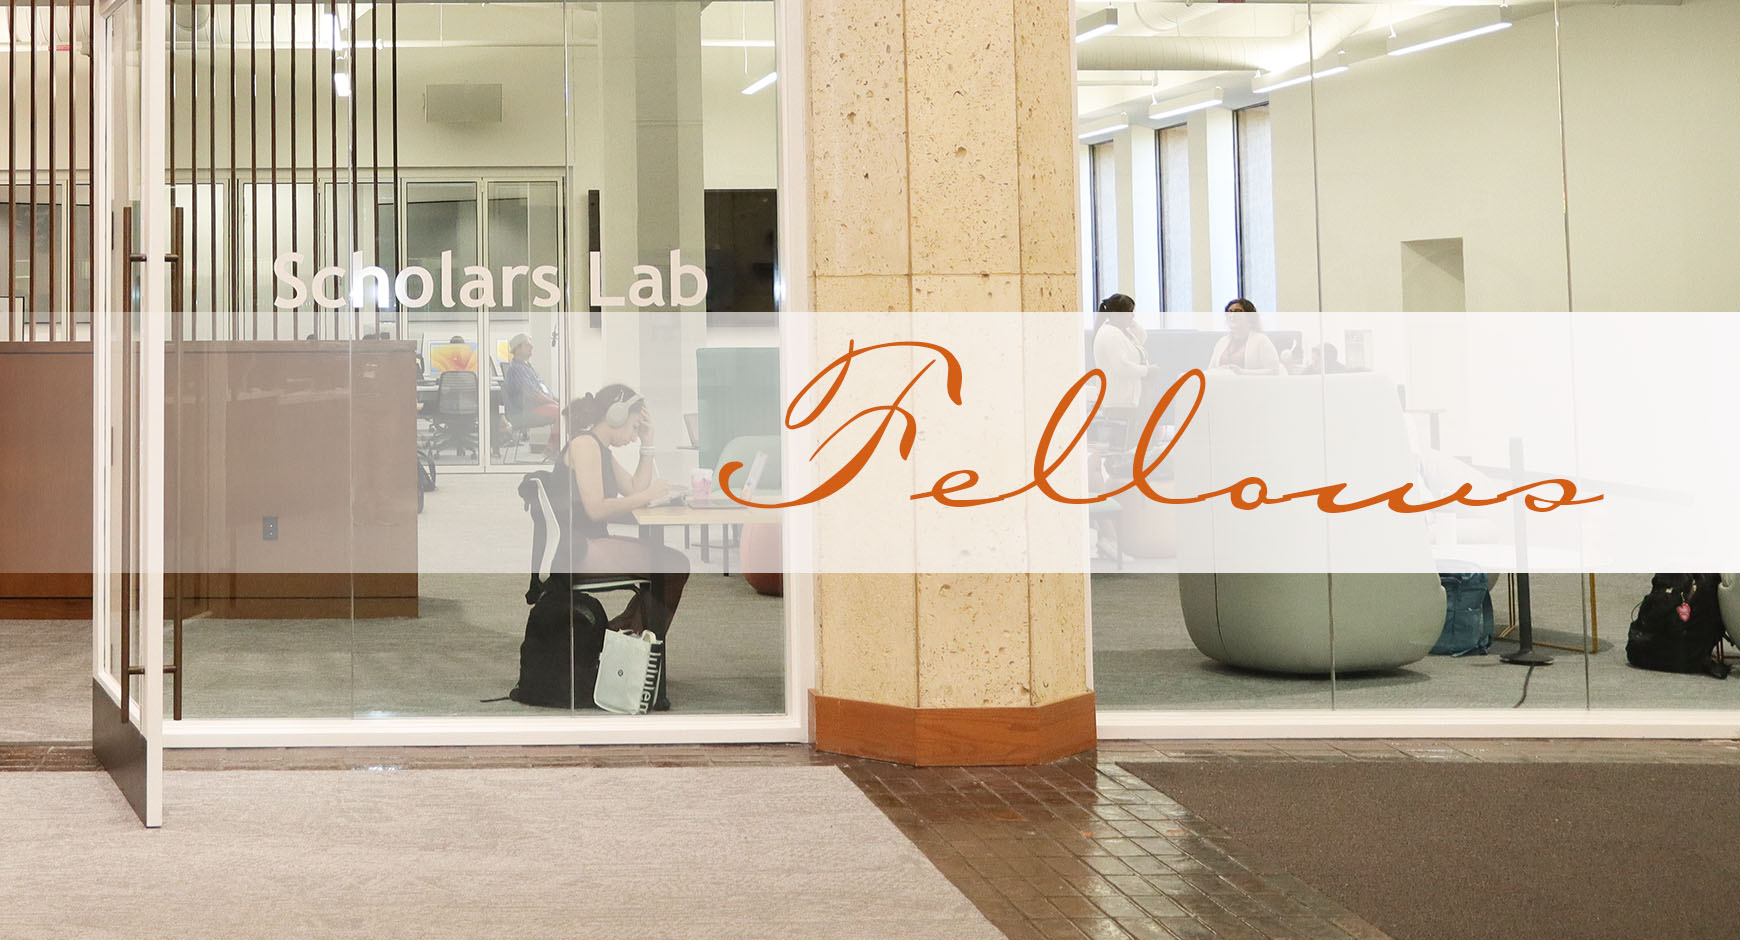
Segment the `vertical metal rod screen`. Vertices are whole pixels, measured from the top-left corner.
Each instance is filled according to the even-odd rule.
[[[185,0],[174,5],[168,162],[177,204],[187,210],[180,277],[189,315],[188,341],[350,339],[394,329],[377,297],[349,291],[336,310],[316,299],[311,275],[327,266],[350,267],[352,251],[396,275],[401,262],[396,229],[399,203],[396,3],[365,5],[346,0]],[[298,305],[280,310],[274,301],[290,296],[273,271],[280,254],[301,254],[287,269],[309,287]],[[372,252],[390,246],[391,257],[372,258]]]
[[[0,294],[6,306],[0,340],[11,342],[50,342],[89,341],[95,245],[91,236],[95,220],[91,185],[96,164],[95,74],[91,66],[96,14],[89,0],[56,0],[26,5],[6,0],[8,113],[5,288]]]

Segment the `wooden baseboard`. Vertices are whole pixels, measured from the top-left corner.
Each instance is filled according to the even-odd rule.
[[[203,611],[218,619],[296,620],[414,618],[418,616],[419,598],[415,596],[399,597],[264,597],[190,598],[185,601],[191,610]]]
[[[92,616],[92,600],[87,597],[0,597],[0,619],[39,620],[89,620]]]
[[[915,708],[824,696],[812,690],[810,698],[817,750],[920,766],[1029,765],[1047,763],[1094,748],[1097,740],[1095,697],[1092,692],[1040,706],[965,708]]]
[[[343,597],[183,599],[187,615],[202,614],[222,619],[350,619],[415,618],[419,616],[419,598],[415,596],[399,597]],[[33,620],[89,620],[92,616],[91,598],[36,598],[0,597],[0,619]]]

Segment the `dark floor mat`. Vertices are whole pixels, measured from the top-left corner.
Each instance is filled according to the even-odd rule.
[[[1263,761],[1196,763],[1129,763],[1122,766],[1235,839],[1243,848],[1288,871],[1400,940],[1448,938],[1730,938],[1740,935],[1740,915],[1728,889],[1740,881],[1740,767],[1679,764],[1537,764],[1378,762],[1332,763]]]

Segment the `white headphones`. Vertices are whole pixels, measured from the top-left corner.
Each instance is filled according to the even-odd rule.
[[[637,394],[609,406],[605,415],[605,420],[611,427],[620,428],[626,425],[635,406],[643,402],[643,397]]]

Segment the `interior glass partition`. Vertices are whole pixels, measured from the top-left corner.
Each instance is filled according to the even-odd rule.
[[[1158,296],[1167,328],[1222,329],[1217,269],[1229,251],[1216,233],[1232,227],[1240,284],[1275,299],[1260,315],[1293,380],[1311,375],[1320,413],[1274,421],[1300,401],[1255,408],[1244,430],[1272,429],[1296,462],[1323,461],[1330,480],[1413,481],[1418,493],[1442,495],[1459,480],[1494,493],[1523,480],[1590,473],[1632,495],[1651,489],[1591,442],[1600,420],[1579,403],[1606,398],[1596,353],[1614,329],[1578,318],[1579,311],[1719,308],[1733,293],[1720,273],[1698,277],[1682,266],[1733,240],[1689,235],[1723,217],[1720,203],[1688,203],[1663,188],[1718,192],[1727,151],[1701,147],[1691,169],[1628,185],[1625,175],[1666,159],[1668,141],[1732,130],[1707,97],[1740,85],[1719,80],[1683,94],[1661,85],[1674,42],[1635,44],[1623,37],[1680,36],[1718,76],[1731,72],[1717,46],[1690,37],[1724,35],[1734,11],[1711,6],[1559,3],[1529,5],[1444,2],[1161,4],[1078,49],[1081,121],[1159,125],[1153,194],[1137,155],[1133,191],[1115,208],[1139,226],[1155,210],[1160,234],[1156,269],[1119,277],[1126,293]],[[1138,503],[1095,523],[1124,543],[1093,562],[1095,684],[1102,707],[1140,709],[1583,707],[1606,705],[1720,705],[1724,698],[1627,665],[1624,629],[1649,577],[1587,574],[1598,539],[1575,514],[1517,513],[1513,504],[1382,519],[1386,534],[1341,525],[1321,549],[1342,566],[1367,543],[1412,546],[1363,575],[1218,575],[1209,613],[1191,612],[1189,575],[1138,585],[1129,568],[1189,571],[1191,543],[1204,537],[1184,512],[1168,526],[1143,524],[1164,510]],[[1486,655],[1453,655],[1443,629],[1459,589],[1496,634]],[[1271,656],[1320,628],[1331,659],[1306,667]],[[1627,135],[1620,154],[1609,139],[1629,106],[1650,112],[1653,131]],[[1668,258],[1626,248],[1635,220],[1663,251],[1689,237],[1697,245]],[[1234,441],[1217,435],[1206,459],[1249,464]],[[1236,112],[1234,152],[1218,150],[1217,121]],[[1237,166],[1236,202],[1217,201],[1223,165]],[[1250,384],[1224,387],[1222,398],[1262,398]],[[1311,629],[1285,609],[1323,606]],[[1214,552],[1225,555],[1227,530],[1216,520]],[[1517,576],[1527,566],[1564,573]],[[1279,522],[1273,540],[1298,535]]]
[[[787,714],[780,518],[721,508],[707,480],[726,460],[763,461],[762,496],[778,492],[780,466],[776,94],[762,78],[776,70],[772,2],[613,2],[609,3],[177,4],[168,50],[177,93],[168,128],[170,196],[181,213],[178,329],[170,338],[171,579],[186,660],[182,719],[196,725],[248,720],[595,717],[586,658],[600,631],[563,601],[564,662],[577,665],[572,696],[562,703],[516,701],[533,602],[563,569],[539,570],[530,472],[575,528],[570,441],[605,436],[622,485],[664,480],[697,498],[648,516],[622,506],[571,561],[565,585],[615,574],[639,577],[646,600],[601,588],[596,595],[616,625],[668,631],[666,688],[671,716]],[[613,385],[634,390],[625,432],[574,402]]]
[[[1118,514],[1127,551],[1094,561],[1096,687],[1102,707],[1117,709],[1257,709],[1299,706],[1295,689],[1327,690],[1307,704],[1345,709],[1732,708],[1729,684],[1629,665],[1627,631],[1651,575],[1613,573],[1616,551],[1684,545],[1665,525],[1729,486],[1695,478],[1693,467],[1723,466],[1723,436],[1688,438],[1676,466],[1643,459],[1629,431],[1652,422],[1633,386],[1648,371],[1657,402],[1716,399],[1706,352],[1732,347],[1732,326],[1716,315],[1739,297],[1725,225],[1734,212],[1733,164],[1736,10],[1727,4],[1406,2],[1152,4],[1077,50],[1083,124],[1164,123],[1159,142],[1160,293],[1169,312],[1177,289],[1202,310],[1201,278],[1215,278],[1218,225],[1236,224],[1244,283],[1275,298],[1265,329],[1299,332],[1288,370],[1315,376],[1320,415],[1294,414],[1298,401],[1255,409],[1244,426],[1302,463],[1323,460],[1331,478],[1391,486],[1410,480],[1416,496],[1445,497],[1462,481],[1489,495],[1529,481],[1565,476],[1610,497],[1599,509],[1530,512],[1514,498],[1494,506],[1455,505],[1412,516],[1384,513],[1335,529],[1324,548],[1343,575],[1217,575],[1207,611],[1193,609],[1185,573],[1182,626],[1164,582],[1128,588],[1118,566],[1193,567],[1186,555],[1205,534],[1180,513],[1174,529],[1139,525],[1152,506]],[[1214,118],[1224,108],[1238,114],[1236,217],[1218,202]],[[1327,665],[1286,658],[1321,629],[1332,656]],[[1237,460],[1240,436],[1213,438],[1208,460]],[[1351,558],[1373,543],[1392,547],[1363,574]],[[1141,223],[1148,197],[1137,192],[1115,210]],[[1256,386],[1225,386],[1223,397],[1260,399]],[[1213,552],[1225,556],[1227,528],[1215,525]],[[1167,332],[1204,314],[1166,315]],[[1133,293],[1154,289],[1151,275],[1138,275]],[[1288,525],[1265,536],[1287,545]]]
[[[1559,46],[1552,10],[1414,2],[1318,7],[1312,21],[1342,39],[1324,67],[1349,70],[1271,94],[1271,109],[1308,100],[1313,109],[1320,288],[1326,323],[1347,367],[1386,375],[1396,385],[1408,433],[1399,443],[1429,492],[1441,494],[1465,479],[1497,492],[1508,482],[1575,474],[1573,372],[1558,77]],[[1413,517],[1426,572],[1388,577],[1391,604],[1406,591],[1448,591],[1444,605],[1422,603],[1412,628],[1392,613],[1392,630],[1414,629],[1424,641],[1439,641],[1449,606],[1492,604],[1496,635],[1486,655],[1462,647],[1391,670],[1361,670],[1365,639],[1344,626],[1337,629],[1337,707],[1585,707],[1584,601],[1577,575],[1526,575],[1524,567],[1576,569],[1575,513],[1537,514],[1508,502],[1492,507],[1459,507]],[[1525,636],[1539,649],[1515,663]]]
[[[1603,429],[1635,427],[1647,420],[1634,403],[1626,362],[1657,363],[1650,385],[1670,381],[1692,402],[1722,401],[1723,394],[1696,385],[1727,374],[1726,367],[1701,365],[1705,355],[1724,357],[1733,340],[1731,314],[1740,298],[1740,274],[1728,261],[1737,242],[1727,224],[1740,205],[1733,185],[1740,120],[1731,103],[1740,86],[1740,9],[1731,4],[1699,2],[1667,6],[1573,4],[1560,10],[1570,270],[1568,280],[1580,359],[1592,363],[1579,382],[1579,396],[1595,404],[1580,414],[1578,461],[1585,473],[1633,499],[1657,503],[1658,518],[1678,521],[1693,513],[1671,493],[1683,483],[1668,473],[1639,473],[1639,452]],[[1675,674],[1626,667],[1627,626],[1651,586],[1649,573],[1601,575],[1584,579],[1591,633],[1589,700],[1593,708],[1708,709],[1737,707],[1740,690],[1701,673]],[[1725,434],[1688,444],[1688,460],[1732,439]],[[1740,636],[1740,618],[1726,614],[1727,636]],[[1722,649],[1731,664],[1737,651],[1731,639]]]
[[[1308,563],[1326,564],[1330,536],[1322,518],[1298,505],[1246,512],[1218,501],[1172,506],[1131,487],[1136,465],[1167,457],[1144,476],[1156,496],[1180,500],[1256,475],[1280,493],[1308,485],[1326,466],[1324,380],[1307,353],[1322,337],[1321,307],[1308,289],[1254,303],[1241,278],[1245,244],[1280,244],[1306,258],[1316,255],[1315,229],[1296,223],[1312,211],[1309,114],[1256,140],[1241,132],[1236,111],[1265,101],[1238,83],[1301,46],[1309,12],[1305,4],[1266,4],[1237,11],[1169,2],[1144,7],[1142,18],[1124,18],[1115,43],[1079,46],[1078,105],[1082,120],[1129,126],[1111,138],[1118,150],[1114,204],[1095,207],[1131,243],[1120,253],[1116,288],[1135,302],[1132,323],[1102,311],[1089,318],[1088,361],[1108,374],[1108,405],[1095,432],[1089,475],[1096,492],[1123,491],[1088,510],[1095,543],[1090,578],[1095,693],[1101,709],[1327,709],[1333,704],[1329,581]],[[1240,565],[1279,554],[1294,560],[1293,573],[1261,574]],[[1284,635],[1267,638],[1238,636],[1237,624],[1265,624]],[[1286,667],[1262,673],[1235,664],[1253,657],[1272,659]],[[1273,200],[1251,205],[1252,192],[1274,192]],[[1174,386],[1178,392],[1170,409],[1159,404]]]

